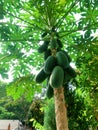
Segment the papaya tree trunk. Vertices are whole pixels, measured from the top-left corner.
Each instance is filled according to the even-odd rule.
[[[67,112],[67,108],[65,104],[64,94],[63,87],[59,87],[61,88],[54,88],[54,93],[55,107],[56,120],[56,124],[57,130],[68,130],[68,125]]]

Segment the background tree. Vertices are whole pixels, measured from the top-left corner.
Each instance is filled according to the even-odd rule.
[[[38,125],[39,123],[41,127],[42,126],[44,125],[44,117],[43,104],[44,104],[43,100],[37,97],[36,96],[34,100],[33,100],[31,105],[30,106],[28,113],[27,123],[29,126],[30,127],[33,129],[37,129],[35,128],[39,126],[35,125],[38,123]],[[36,123],[34,122],[38,122]]]
[[[1,94],[0,103],[0,119],[5,119],[6,117],[6,119],[10,118],[8,119],[13,118],[14,114],[12,111],[10,113],[4,106],[7,102],[8,100],[6,96],[4,95],[6,95],[6,91],[5,84],[4,85],[1,81],[0,85],[1,83],[0,88],[0,96]]]
[[[27,117],[27,112],[29,108],[29,106],[31,103],[32,102],[28,102],[24,97],[22,97],[16,100],[12,100],[14,99],[12,97],[7,95],[6,90],[6,83],[4,84],[5,83],[1,83],[2,85],[0,87],[0,96],[1,94],[0,103],[0,119],[12,119],[25,120]]]
[[[31,101],[32,97],[31,94],[28,98],[29,92],[25,97],[25,92],[20,98],[20,95],[16,96],[18,95],[12,97],[13,93],[14,94],[15,86],[14,84],[14,88],[11,90],[13,91],[11,94],[10,91],[11,89],[8,88],[11,87],[12,84],[13,84],[15,83],[11,83],[8,87],[6,83],[1,83],[2,85],[0,87],[0,96],[1,94],[0,103],[0,119],[10,119],[14,120],[17,119],[23,122],[25,126],[26,125],[29,126],[29,125],[33,127],[33,129],[37,127],[38,128],[40,128],[44,121],[44,113],[42,109],[43,105],[42,106],[43,102],[42,104],[43,101],[40,99],[36,97],[35,96],[32,102]],[[22,83],[24,83],[25,79],[24,81],[21,80]],[[16,90],[15,92],[18,93]],[[31,121],[32,120],[34,121]]]

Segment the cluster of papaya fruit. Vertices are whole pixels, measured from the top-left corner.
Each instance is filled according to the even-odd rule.
[[[36,76],[35,81],[36,79],[36,82],[40,83],[44,81],[46,78],[47,80],[47,92],[46,94],[48,98],[51,98],[53,95],[53,88],[58,88],[64,86],[64,84],[68,83],[70,80],[76,76],[76,72],[75,71],[70,65],[71,59],[67,52],[63,50],[62,49],[63,46],[61,41],[57,38],[52,38],[49,42],[49,40],[44,41],[44,43],[38,48],[38,52],[40,53],[44,53],[44,58],[45,62],[43,66],[39,72]]]

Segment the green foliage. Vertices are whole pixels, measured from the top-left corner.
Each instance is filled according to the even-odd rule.
[[[30,102],[26,101],[25,98],[21,98],[15,101],[11,98],[10,97],[8,101],[7,99],[7,101],[4,105],[5,109],[10,113],[13,113],[13,116],[10,116],[9,119],[14,119],[25,120],[27,116],[27,112],[29,109]]]
[[[36,128],[34,129],[40,130],[44,130],[42,125],[36,121],[36,120],[32,118],[31,120],[30,118],[30,122],[34,122],[31,124],[33,125],[33,129]]]
[[[7,87],[7,94],[8,96],[12,96],[14,100],[19,99],[21,97],[25,97],[27,101],[32,101],[32,99],[34,96],[35,92],[37,92],[37,93],[41,92],[41,86],[36,84],[36,82],[34,80],[34,75],[30,75],[22,77],[18,79],[17,79],[9,84]]]
[[[44,112],[45,110],[44,115],[44,130],[56,130],[56,126],[55,115],[54,102],[54,100],[52,99],[50,100],[48,100],[46,104],[44,110],[45,108]]]
[[[37,51],[38,45],[39,47],[38,43],[41,39],[41,34],[42,34],[47,31],[47,35],[43,38],[42,39],[49,37],[49,33],[51,33],[51,29],[52,29],[56,30],[59,34],[59,38],[62,42],[64,46],[63,48],[70,52],[74,61],[75,55],[75,50],[71,50],[71,45],[75,45],[77,43],[90,42],[91,40],[91,35],[92,31],[96,31],[97,23],[97,18],[96,16],[97,12],[96,1],[91,1],[89,2],[74,0],[75,1],[69,0],[62,5],[61,3],[63,2],[59,2],[56,0],[49,1],[47,0],[40,0],[39,2],[31,0],[27,1],[19,0],[15,0],[15,4],[13,1],[7,0],[6,2],[2,1],[0,2],[3,7],[4,17],[2,17],[2,20],[7,19],[6,23],[2,21],[0,25],[1,38],[0,38],[3,43],[0,43],[0,47],[2,51],[0,58],[1,62],[0,63],[0,70],[2,70],[7,69],[1,73],[2,76],[7,78],[7,73],[12,65],[14,73],[12,73],[13,78],[18,78],[20,77],[20,73],[24,76],[30,73],[33,67],[36,67],[36,64],[38,64],[38,69],[41,64],[42,64],[43,58],[42,60],[42,55],[39,56]],[[74,14],[78,14],[77,13],[82,17],[78,20],[76,20]],[[81,31],[81,30],[85,31],[84,36],[78,31]],[[2,64],[4,64],[3,68]],[[84,39],[86,38],[87,40]]]
[[[35,98],[30,106],[28,113],[28,123],[30,127],[40,128],[38,127],[42,128],[43,124],[44,124],[43,120],[44,118],[43,105],[43,100],[38,98]]]
[[[89,91],[91,97],[94,102],[93,101],[94,108],[98,109],[96,107],[96,102],[95,98],[97,98],[98,93],[98,89],[97,85],[98,87],[97,75],[98,77],[97,70],[98,72],[97,67],[98,63],[97,60],[98,55],[95,48],[97,48],[98,44],[98,41],[96,37],[95,39],[93,39],[92,43],[89,43],[84,46],[83,44],[79,45],[77,45],[78,49],[81,50],[81,48],[82,48],[84,53],[82,55],[82,51],[80,51],[80,52],[78,56],[77,57],[77,61],[76,63],[78,68],[79,68],[78,70],[77,81],[82,88],[84,89],[85,86],[85,89]],[[76,49],[77,51],[77,48]]]
[[[95,119],[95,115],[93,114],[94,112],[93,103],[90,97],[90,93],[87,91],[80,88],[79,88],[76,90],[72,91],[72,90],[67,93],[64,94],[67,96],[65,96],[67,100],[66,100],[68,104],[68,109],[69,125],[69,129],[72,130],[73,130],[74,127],[74,130],[75,130],[79,129],[77,130],[89,129],[89,126],[92,124],[93,129],[95,127],[97,123]]]
[[[14,112],[10,112],[3,107],[0,107],[0,119],[14,119],[15,117],[15,113]]]
[[[0,86],[0,97],[1,95],[0,102],[0,119],[15,119],[24,120],[26,118],[28,109],[30,104],[30,102],[28,102],[24,99],[26,98],[21,97],[20,99],[15,101],[10,97],[7,96],[6,91],[6,84],[1,83],[3,84]]]

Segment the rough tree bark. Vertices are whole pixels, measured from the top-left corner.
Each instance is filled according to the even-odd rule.
[[[67,111],[67,106],[65,104],[64,94],[63,87],[58,88],[56,89],[55,87],[54,92],[55,106],[56,121],[56,124],[57,130],[68,130],[68,126]]]

